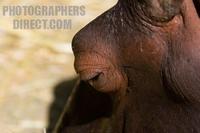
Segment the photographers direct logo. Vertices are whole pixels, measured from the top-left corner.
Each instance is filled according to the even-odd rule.
[[[66,19],[66,17],[81,16],[85,16],[86,12],[85,10],[85,6],[81,5],[82,6],[73,6],[63,5],[47,6],[43,5],[27,6],[14,5],[16,6],[3,6],[2,8],[2,12],[4,17],[13,17],[13,22],[12,20],[13,25],[13,29],[18,29],[22,30],[27,29],[45,29],[49,30],[70,29],[72,28],[72,19]]]

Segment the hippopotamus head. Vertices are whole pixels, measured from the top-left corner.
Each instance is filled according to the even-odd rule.
[[[134,88],[140,88],[139,91],[158,95],[162,91],[163,86],[171,92],[179,93],[173,89],[180,89],[187,92],[188,91],[186,86],[181,85],[184,80],[189,80],[190,76],[197,73],[193,67],[197,64],[198,60],[195,55],[199,53],[199,45],[198,47],[200,32],[200,26],[198,14],[199,8],[199,0],[138,0],[119,0],[119,2],[112,8],[86,26],[79,32],[76,35],[73,40],[73,49],[75,57],[75,68],[82,80],[87,82],[96,89],[102,92],[119,92],[124,94],[129,90],[134,90]],[[187,60],[192,60],[187,65],[183,62]],[[192,85],[194,90],[199,85]],[[189,71],[185,76],[183,73],[184,71]],[[180,64],[179,68],[173,65]],[[193,98],[192,93],[189,97]],[[175,68],[179,69],[176,72]],[[186,66],[188,70],[185,69]]]
[[[192,132],[199,133],[200,111],[200,52],[200,0],[119,0],[115,6],[97,18],[86,26],[76,34],[73,40],[73,49],[75,57],[75,68],[81,80],[77,94],[73,93],[73,97],[69,105],[64,119],[68,122],[62,122],[63,131],[70,133],[88,133],[90,132],[101,133],[187,133]]]

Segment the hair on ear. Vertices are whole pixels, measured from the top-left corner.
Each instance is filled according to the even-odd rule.
[[[182,2],[183,4],[183,0],[138,0],[138,1],[141,5],[143,12],[144,10],[145,15],[146,15],[151,19],[159,22],[163,22],[171,20],[173,17],[180,13]]]

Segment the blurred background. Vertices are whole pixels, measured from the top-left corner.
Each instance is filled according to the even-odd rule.
[[[5,16],[2,15],[2,8],[0,14],[0,133],[44,133],[45,127],[49,132],[53,128],[57,119],[76,80],[76,75],[73,66],[73,54],[71,50],[71,41],[76,32],[78,31],[88,23],[105,11],[113,6],[118,0],[58,0],[55,1],[51,0],[43,0],[42,2],[38,0],[0,0],[0,7],[10,5],[41,5],[74,5],[78,6],[83,5],[86,7],[86,16],[72,16],[73,25],[71,30],[14,30],[12,27],[12,21],[13,17]]]

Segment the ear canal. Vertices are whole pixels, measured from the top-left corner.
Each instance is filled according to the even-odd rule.
[[[161,22],[169,21],[170,20],[175,16],[180,13],[181,6],[183,2],[183,0],[137,0],[140,2],[143,12],[144,10],[145,15],[147,15],[150,19]]]
[[[193,0],[193,2],[194,4],[199,17],[200,17],[200,0]]]

